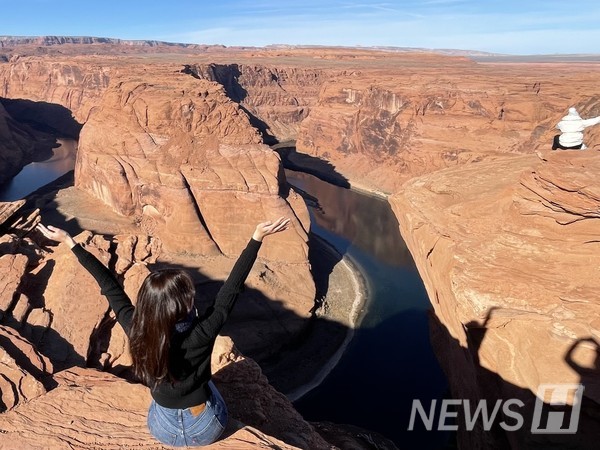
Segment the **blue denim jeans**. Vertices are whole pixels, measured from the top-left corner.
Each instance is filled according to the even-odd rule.
[[[150,433],[161,443],[176,447],[191,446],[202,446],[211,444],[219,438],[227,424],[228,414],[224,400],[213,383],[209,381],[208,385],[213,393],[206,403],[206,407],[203,412],[195,417],[189,409],[171,409],[160,406],[153,400],[149,409],[147,423]]]

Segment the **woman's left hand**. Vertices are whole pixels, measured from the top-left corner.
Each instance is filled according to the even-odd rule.
[[[269,235],[283,231],[287,229],[290,223],[290,219],[283,217],[281,217],[274,222],[269,221],[258,224],[253,235],[253,239],[260,242],[265,237]]]

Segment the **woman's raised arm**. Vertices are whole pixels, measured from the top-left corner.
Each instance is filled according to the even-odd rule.
[[[134,310],[132,303],[117,280],[112,272],[108,269],[93,255],[84,249],[81,245],[77,244],[67,232],[59,228],[51,226],[46,227],[42,224],[38,224],[36,228],[47,238],[54,241],[66,244],[73,252],[81,264],[94,278],[100,287],[102,293],[107,299],[111,308],[115,313],[117,319],[127,334],[129,333],[131,320]]]
[[[246,247],[242,252],[232,269],[229,276],[219,291],[213,304],[207,311],[202,321],[196,326],[195,331],[199,339],[207,342],[215,338],[223,326],[229,315],[234,305],[248,275],[255,261],[263,239],[269,235],[284,231],[289,227],[290,220],[284,217],[282,217],[273,222],[270,221],[261,223],[257,225],[252,237]]]

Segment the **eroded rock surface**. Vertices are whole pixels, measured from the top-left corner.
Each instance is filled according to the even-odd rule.
[[[315,290],[307,259],[306,207],[291,193],[288,202],[282,195],[283,174],[279,155],[260,142],[258,132],[250,126],[248,116],[229,99],[220,85],[179,73],[164,73],[158,78],[147,77],[144,81],[126,79],[109,90],[82,130],[75,176],[76,187],[91,193],[123,215],[136,217],[142,231],[160,238],[165,251],[181,264],[195,267],[194,257],[225,255],[235,259],[246,245],[257,223],[285,216],[293,220],[289,231],[272,237],[259,253],[266,266],[263,277],[249,283],[278,303],[259,301],[241,304],[234,314],[236,336],[245,336],[240,346],[254,357],[272,351],[306,326],[314,300]],[[267,316],[278,320],[266,327],[262,323]],[[257,324],[261,322],[262,333],[250,332]]]
[[[587,449],[597,439],[591,430],[597,429],[596,407],[600,402],[598,370],[600,327],[600,305],[597,294],[600,288],[600,259],[598,251],[598,219],[600,208],[600,185],[596,176],[600,167],[600,160],[596,151],[566,151],[515,157],[446,170],[411,180],[391,200],[404,237],[414,257],[441,326],[434,328],[434,343],[456,398],[522,398],[530,408],[539,385],[546,383],[581,383],[585,385],[583,417],[577,437],[553,440],[543,436],[536,440],[525,429],[515,433],[461,433],[462,445],[501,445],[504,441],[519,446],[534,442],[558,448],[575,443]]]
[[[223,86],[229,98],[242,105],[250,115],[250,122],[262,133],[263,138],[282,142],[295,140],[298,134],[298,128],[303,119],[308,115],[311,106],[317,102],[321,85],[330,74],[326,71],[313,68],[282,66],[269,64],[262,65],[252,64],[214,64],[187,65],[182,71],[196,77],[217,82]]]
[[[39,236],[41,259],[31,257],[35,252],[20,253],[34,243],[5,234],[5,250],[13,252],[1,256],[12,269],[3,271],[5,283],[12,300],[0,322],[0,413],[0,448],[13,449],[18,442],[18,448],[61,449],[65,448],[96,449],[135,447],[156,449],[164,448],[151,437],[146,428],[146,415],[150,402],[149,389],[111,374],[84,367],[91,366],[119,372],[131,364],[125,335],[108,311],[108,306],[97,286],[65,245],[50,247]],[[230,338],[220,337],[214,349],[213,360],[214,379],[227,400],[231,419],[224,438],[209,448],[230,449],[278,448],[333,449],[294,409],[290,402],[270,385],[257,364],[241,355],[235,348]],[[133,299],[148,271],[146,264],[156,262],[161,252],[161,243],[146,236],[123,235],[109,238],[86,232],[76,237],[86,248],[119,274],[128,293]]]
[[[16,57],[9,63],[0,66],[0,77],[2,84],[0,91],[0,97],[15,99],[25,99],[31,102],[37,102],[46,103],[47,108],[37,108],[38,118],[46,119],[51,123],[55,122],[57,118],[52,116],[52,112],[57,110],[52,105],[60,105],[72,112],[73,118],[79,123],[85,123],[90,111],[99,101],[110,81],[110,74],[115,69],[96,60],[79,61],[75,58],[66,59],[54,58]]]
[[[298,151],[328,161],[356,186],[392,193],[410,178],[449,167],[498,158],[509,153],[516,154],[531,153],[536,149],[550,149],[556,125],[569,106],[577,106],[583,117],[599,116],[598,98],[594,95],[594,78],[588,73],[599,70],[595,66],[569,67],[556,64],[550,71],[546,67],[531,65],[483,65],[458,59],[419,55],[406,57],[406,68],[393,73],[373,70],[332,78],[323,84],[318,101],[300,127],[297,145]],[[573,92],[567,100],[562,94]]]
[[[0,438],[0,449],[12,449],[17,442],[20,448],[54,450],[67,448],[90,449],[119,449],[129,447],[156,449],[171,448],[157,443],[147,431],[146,417],[151,398],[147,388],[139,384],[131,383],[108,373],[79,367],[74,367],[58,373],[54,377],[58,385],[49,392],[21,405],[2,415]],[[284,396],[270,387],[256,364],[240,355],[227,338],[219,338],[213,355],[216,384],[228,402],[230,422],[223,439],[206,448],[227,449],[276,448],[283,449],[326,449],[331,448],[294,409]],[[252,390],[253,396],[239,396],[244,377],[250,387],[257,383]]]
[[[20,403],[26,402],[46,393],[44,383],[48,381],[53,369],[51,362],[37,351],[34,346],[13,329],[6,326],[0,325],[0,413],[11,409]]]
[[[143,229],[159,235],[169,250],[190,253],[231,255],[240,251],[251,232],[254,222],[266,217],[291,214],[289,206],[279,195],[279,178],[280,163],[276,154],[261,144],[256,130],[249,125],[247,115],[229,100],[219,85],[180,74],[171,74],[166,85],[159,85],[160,80],[124,81],[109,91],[82,131],[76,170],[76,185],[92,193],[124,215],[139,215]],[[300,223],[296,221],[295,233],[287,233],[286,258],[288,262],[306,261],[306,234]]]

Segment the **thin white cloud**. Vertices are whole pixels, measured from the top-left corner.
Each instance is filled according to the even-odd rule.
[[[425,15],[413,12],[406,8],[401,8],[389,3],[341,3],[340,6],[336,5],[336,9],[340,8],[349,11],[354,10],[359,11],[368,11],[385,14],[390,13],[401,16],[410,17],[421,18]]]
[[[463,12],[453,9],[443,9],[430,14],[399,13],[394,7],[392,11],[385,10],[391,3],[377,2],[373,3],[363,0],[355,2],[348,1],[318,7],[317,15],[308,1],[306,9],[284,8],[273,14],[246,14],[243,8],[226,18],[211,21],[210,27],[197,26],[196,30],[176,35],[164,36],[160,39],[211,44],[262,46],[272,44],[314,45],[383,46],[438,48],[450,48],[519,54],[542,53],[597,53],[599,5],[585,10],[573,9],[571,13],[558,15],[553,11],[521,11],[517,14],[510,12]],[[275,3],[268,0],[254,7],[266,7]],[[454,0],[428,0],[432,2],[459,3]]]
[[[425,0],[420,2],[422,4],[427,6],[436,5],[447,5],[464,4],[468,2],[465,0]]]

